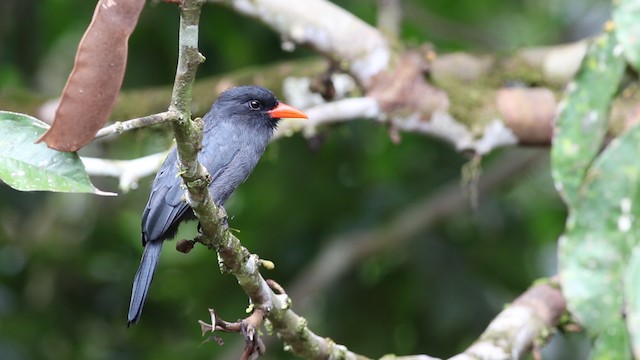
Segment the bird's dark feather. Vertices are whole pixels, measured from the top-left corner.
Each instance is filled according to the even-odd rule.
[[[218,205],[222,205],[233,192],[239,184],[245,181],[257,163],[272,135],[276,120],[268,115],[267,110],[273,109],[278,102],[271,92],[263,88],[254,86],[245,86],[231,89],[222,94],[203,119],[204,123],[202,148],[198,154],[198,161],[208,170],[212,180],[208,188],[211,196]],[[181,221],[195,219],[195,215],[183,199],[184,191],[177,167],[177,151],[175,146],[167,156],[153,183],[151,193],[142,217],[142,242],[145,248],[139,269],[135,276],[128,316],[129,325],[138,321],[158,262],[163,241],[174,237]],[[246,103],[255,99],[259,100],[265,107],[264,111],[251,111]]]
[[[149,287],[152,280],[158,262],[162,247],[162,241],[150,242],[145,246],[140,266],[135,276],[133,286],[128,315],[128,326],[137,321],[141,315],[144,302],[145,302]]]

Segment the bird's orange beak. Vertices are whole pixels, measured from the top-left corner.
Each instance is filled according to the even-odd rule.
[[[291,106],[284,103],[280,102],[276,107],[268,112],[271,117],[275,119],[286,118],[301,118],[308,119],[308,116],[303,112]]]

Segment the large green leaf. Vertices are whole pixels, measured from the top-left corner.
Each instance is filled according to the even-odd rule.
[[[627,325],[630,335],[632,348],[634,355],[637,359],[640,359],[640,247],[636,246],[631,254],[631,255],[625,274],[625,280],[624,287],[625,291],[626,317]]]
[[[628,335],[625,326],[624,321],[621,319],[610,325],[605,332],[601,333],[595,340],[593,346],[590,356],[591,359],[606,360],[617,360],[632,359],[632,358]]]
[[[92,184],[77,153],[60,152],[49,148],[43,143],[34,144],[34,142],[49,126],[28,115],[4,111],[0,111],[0,165],[0,179],[15,189],[23,191],[46,191],[92,193],[102,195],[116,195],[98,190]]]
[[[587,169],[601,148],[607,128],[609,107],[623,74],[625,63],[620,51],[616,51],[617,42],[613,33],[605,32],[593,40],[577,74],[575,80],[570,84],[560,105],[560,111],[557,119],[553,142],[552,155],[552,173],[557,189],[570,207],[575,201]]]
[[[615,29],[617,40],[621,44],[625,57],[636,70],[640,70],[640,20],[640,0],[619,0],[614,2],[615,6],[613,13],[613,17],[615,22]]]
[[[593,357],[599,359],[630,359],[629,342],[625,329],[624,306],[624,286],[637,288],[640,278],[629,279],[624,283],[627,264],[632,250],[638,246],[640,234],[640,223],[635,219],[640,219],[640,138],[640,127],[636,126],[621,137],[613,141],[594,162],[587,174],[578,199],[570,213],[565,234],[561,237],[559,245],[559,262],[564,294],[570,311],[596,340]]]

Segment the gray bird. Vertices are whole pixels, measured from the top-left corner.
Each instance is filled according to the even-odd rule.
[[[239,184],[245,181],[254,168],[265,149],[280,118],[308,118],[303,112],[278,101],[272,92],[259,86],[240,86],[228,90],[222,93],[203,119],[203,136],[202,147],[198,154],[198,160],[207,170],[211,176],[212,181],[208,187],[209,193],[218,206],[222,206]],[[142,242],[144,250],[139,268],[134,279],[128,317],[128,325],[135,324],[140,318],[149,287],[154,275],[164,241],[174,237],[181,222],[197,218],[183,199],[184,190],[181,186],[182,181],[178,174],[177,161],[177,151],[175,147],[169,153],[154,180],[150,196],[142,216]]]

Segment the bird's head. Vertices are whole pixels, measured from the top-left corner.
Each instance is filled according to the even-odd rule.
[[[256,126],[267,126],[273,129],[281,118],[308,118],[306,114],[299,110],[289,105],[278,101],[274,94],[267,89],[259,86],[252,85],[235,87],[224,91],[213,106],[212,112],[219,114],[226,114],[233,121],[247,121]]]

